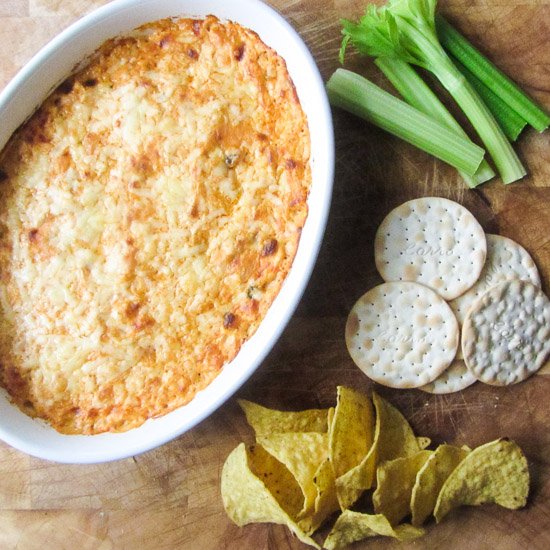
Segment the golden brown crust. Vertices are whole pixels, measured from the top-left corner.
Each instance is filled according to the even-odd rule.
[[[308,126],[283,60],[250,30],[209,17],[203,20],[164,20],[146,25],[130,36],[109,41],[100,48],[90,65],[61,85],[6,146],[0,161],[0,183],[3,199],[0,209],[0,380],[22,410],[48,420],[58,430],[68,434],[126,430],[187,403],[201,389],[205,388],[254,332],[278,292],[290,268],[307,213],[306,201],[310,182]]]

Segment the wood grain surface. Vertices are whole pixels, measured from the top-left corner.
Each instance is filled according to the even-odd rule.
[[[525,132],[517,148],[529,171],[529,178],[505,187],[497,179],[475,191],[467,190],[452,169],[342,111],[334,113],[337,161],[333,203],[324,243],[312,279],[295,314],[277,345],[238,395],[283,410],[333,405],[338,383],[368,391],[372,384],[353,364],[346,350],[343,334],[346,315],[358,296],[381,281],[373,261],[373,238],[377,226],[390,209],[405,200],[427,195],[443,196],[461,202],[473,212],[486,230],[514,238],[531,252],[540,270],[545,292],[550,291],[550,133]],[[226,517],[219,494],[220,470],[227,455],[241,441],[252,441],[252,435],[233,399],[185,436],[148,453],[114,463],[88,466],[60,465],[31,458],[0,443],[0,549],[236,549],[305,549],[284,527],[269,525],[234,526]],[[527,508],[513,512],[492,506],[459,509],[439,525],[429,524],[426,536],[412,544],[399,544],[390,540],[372,539],[353,548],[550,549],[550,377],[542,374],[511,388],[497,388],[478,384],[450,396],[432,396],[416,390],[401,391],[379,388],[380,393],[400,408],[418,433],[431,437],[434,442],[477,445],[505,435],[519,442],[529,459],[532,484]],[[440,9],[501,67],[550,110],[550,2],[546,0],[442,0]],[[0,89],[40,46],[78,17],[107,2],[103,0],[0,0]],[[270,1],[300,33],[312,51],[325,80],[338,65],[339,17],[361,15],[364,0],[274,0]],[[371,63],[350,55],[348,66],[386,86]]]

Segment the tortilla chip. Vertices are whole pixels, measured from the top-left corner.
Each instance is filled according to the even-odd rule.
[[[374,416],[371,402],[367,396],[345,387],[339,386],[337,390],[337,404],[329,430],[329,455],[335,474],[337,478],[356,466],[362,461],[372,446],[374,431]]]
[[[302,517],[312,512],[318,493],[318,489],[314,481],[315,475],[321,464],[328,459],[328,434],[314,433],[295,433],[289,432],[275,434],[265,437],[258,437],[258,442],[263,448],[280,462],[285,465],[296,480],[300,487],[304,496],[304,503],[298,517]]]
[[[295,519],[302,509],[304,500],[302,491],[294,475],[289,471],[287,467],[278,460],[259,445],[252,445],[246,449],[248,467],[253,474],[261,480],[267,489],[274,497],[285,512]]]
[[[400,541],[410,541],[416,539],[424,534],[424,530],[407,524],[400,525],[394,528],[384,516],[380,514],[375,515],[365,514],[348,510],[345,510],[339,517],[325,541],[323,546],[328,550],[335,550],[346,546],[354,542],[362,540],[369,537],[380,535],[393,537]]]
[[[249,425],[254,429],[256,436],[268,436],[276,433],[295,432],[312,432],[325,433],[329,430],[327,421],[329,409],[312,409],[301,411],[281,411],[267,408],[255,403],[245,400],[237,400],[245,414]]]
[[[412,491],[411,502],[412,519],[411,523],[416,526],[420,526],[428,517],[433,511],[439,494],[443,485],[451,473],[468,454],[468,450],[450,445],[445,444],[439,446],[428,459],[417,474],[415,484]]]
[[[327,458],[319,467],[314,477],[314,483],[317,490],[317,495],[315,500],[313,512],[308,515],[301,518],[297,523],[308,536],[319,528],[322,524],[331,514],[340,509],[336,493],[336,488],[333,470],[330,462]]]
[[[453,509],[461,505],[479,505],[485,503],[495,503],[506,508],[515,509],[525,506],[529,489],[529,474],[527,460],[517,444],[506,439],[500,439],[481,446],[471,451],[453,471],[444,483],[435,505],[434,514],[437,523]]]
[[[373,484],[375,475],[377,454],[377,445],[379,430],[379,423],[377,418],[373,443],[368,453],[358,465],[336,479],[336,483],[337,493],[341,508],[343,510],[349,509],[358,499],[364,491],[370,489]]]
[[[389,460],[393,460],[397,458],[414,455],[421,450],[418,440],[409,424],[402,414],[392,405],[373,391],[373,401],[380,424],[377,445],[377,461],[379,464]]]
[[[391,524],[395,525],[411,512],[410,504],[412,492],[418,472],[434,452],[423,450],[413,455],[399,458],[381,464],[377,470],[377,488],[373,495],[374,510],[378,514],[383,514]]]
[[[336,488],[341,510],[345,510],[350,508],[357,501],[364,491],[370,489],[374,480],[375,462],[376,456],[374,452],[369,452],[361,463],[347,472],[342,476],[336,479]]]
[[[291,492],[284,486],[288,477],[284,473],[285,468],[277,465],[275,459],[269,460],[265,451],[256,453],[254,457],[247,452],[245,445],[241,443],[228,457],[223,467],[221,481],[221,492],[224,505],[227,514],[233,522],[240,526],[252,523],[268,522],[286,525],[301,541],[318,549],[321,548],[314,540],[307,536],[280,504],[281,500],[287,497]],[[249,463],[249,459],[255,462],[255,469],[259,469],[264,462],[264,470],[261,476],[252,470]],[[271,480],[271,488],[266,487],[265,480]],[[279,478],[275,482],[270,478]],[[301,492],[298,486],[298,491],[301,497]],[[292,508],[293,504],[285,507]]]
[[[367,396],[345,387],[338,387],[337,402],[333,419],[329,428],[329,455],[336,479],[336,487],[338,499],[343,510],[352,505],[364,490],[370,488],[367,468],[374,469],[374,457],[366,467],[363,463],[372,447],[374,439],[374,416],[371,401]]]
[[[336,479],[337,491],[342,510],[348,509],[354,504],[364,491],[370,489],[374,482],[376,467],[382,460],[386,460],[393,456],[405,456],[413,454],[430,445],[431,441],[428,437],[416,437],[401,413],[377,394],[373,393],[373,397],[376,413],[376,417],[373,441],[368,453],[358,465]],[[387,431],[393,435],[389,437],[385,436]]]

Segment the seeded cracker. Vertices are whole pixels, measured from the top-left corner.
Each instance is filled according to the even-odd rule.
[[[485,263],[486,251],[486,239],[483,229],[471,213],[458,203],[443,198],[429,197],[409,201],[391,211],[386,217],[378,229],[375,240],[375,258],[377,269],[385,281],[414,281],[430,287],[446,300],[452,300],[467,291],[477,280]]]
[[[455,317],[447,303],[433,291],[423,285],[407,282],[393,282],[380,285],[370,290],[357,301],[349,314],[346,326],[346,343],[352,359],[365,374],[380,384],[396,388],[410,388],[422,386],[436,379],[451,363],[457,350],[459,337],[458,324]]]
[[[550,352],[550,301],[538,287],[527,281],[513,280],[503,282],[487,291],[469,310],[464,323],[462,333],[462,347],[466,364],[475,377],[485,383],[499,386],[512,384],[522,381],[538,370],[544,363]]]
[[[540,288],[540,277],[536,265],[527,251],[520,245],[511,239],[497,235],[487,234],[487,256],[485,264],[478,280],[467,292],[450,302],[452,308],[460,324],[462,325],[467,313],[472,304],[490,288],[503,281],[513,279],[517,279],[529,281]]]
[[[466,388],[477,381],[475,377],[469,370],[463,360],[455,358],[451,365],[437,378],[432,382],[419,388],[423,391],[434,394],[446,394],[456,392]]]

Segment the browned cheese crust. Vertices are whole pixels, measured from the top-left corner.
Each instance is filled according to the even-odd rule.
[[[146,25],[130,36],[109,41],[100,48],[87,67],[62,84],[12,138],[0,158],[0,380],[16,404],[29,414],[45,419],[60,432],[89,434],[130,429],[183,405],[208,385],[256,330],[291,267],[307,212],[306,202],[311,180],[308,124],[283,60],[248,29],[210,17],[203,20],[164,20]]]

